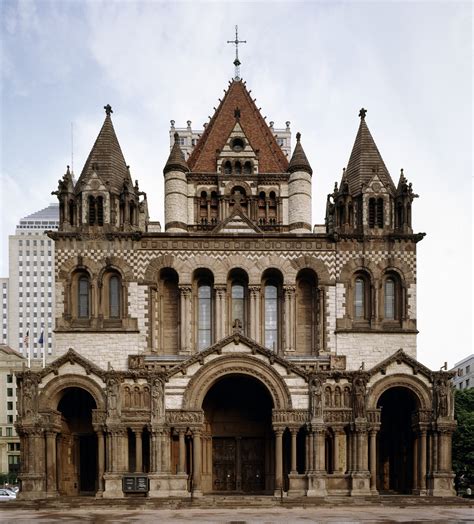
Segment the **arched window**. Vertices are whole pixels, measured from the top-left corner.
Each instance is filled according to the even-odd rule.
[[[395,319],[395,282],[392,277],[385,280],[384,291],[384,317],[389,320]]]
[[[75,207],[74,202],[75,201],[71,200],[69,202],[69,219],[70,225],[75,225]]]
[[[318,348],[317,328],[318,314],[318,305],[317,300],[318,294],[316,274],[310,269],[306,268],[298,273],[296,281],[296,339],[295,354],[308,355],[315,354]]]
[[[355,281],[354,307],[354,316],[356,320],[366,319],[366,284],[365,279],[361,277],[357,277]]]
[[[136,223],[136,207],[134,202],[130,202],[129,207],[129,220],[131,225],[135,225]]]
[[[120,318],[120,312],[121,284],[119,276],[115,275],[112,275],[109,280],[109,318]]]
[[[235,161],[234,170],[235,174],[239,175],[242,174],[242,167],[240,162],[238,160],[236,163]]]
[[[244,174],[252,174],[252,166],[250,161],[246,161],[244,164],[244,168],[243,170]]]
[[[94,225],[96,221],[96,205],[95,199],[93,196],[89,196],[88,203],[88,211],[89,225]]]
[[[212,287],[207,283],[200,283],[198,286],[198,349],[201,350],[211,345],[212,337]]]
[[[278,346],[278,287],[272,283],[267,283],[264,288],[264,294],[265,306],[264,310],[265,316],[264,320],[265,334],[265,346],[270,349],[276,350]]]
[[[78,302],[77,306],[78,318],[89,318],[90,314],[90,282],[89,277],[85,275],[81,275],[78,279]]]
[[[370,229],[375,227],[376,214],[376,210],[375,199],[370,197],[369,202],[369,208],[368,219]]]
[[[158,287],[158,297],[159,305],[157,309],[158,319],[158,350],[167,355],[177,354],[179,350],[179,333],[180,323],[179,308],[180,304],[179,277],[175,270],[168,268],[163,268],[160,272],[160,277]],[[180,343],[184,344],[184,340]]]
[[[103,200],[103,196],[99,196],[98,198],[97,196],[97,222],[99,226],[103,226],[104,220]]]
[[[383,228],[384,224],[384,203],[383,198],[378,198],[377,201],[377,227],[382,228]]]
[[[238,320],[243,328],[245,319],[245,310],[244,306],[245,302],[245,289],[243,285],[239,283],[233,283],[232,286],[231,296],[232,300],[232,325],[234,325],[234,322]]]
[[[224,165],[224,174],[231,174],[232,172],[231,162],[230,161],[226,161]]]

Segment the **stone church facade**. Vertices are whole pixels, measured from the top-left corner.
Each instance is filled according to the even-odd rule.
[[[451,436],[455,426],[449,373],[432,371],[416,361],[416,245],[424,236],[412,231],[411,212],[414,193],[402,172],[395,186],[367,126],[365,109],[360,112],[360,124],[346,170],[327,200],[325,225],[313,226],[311,217],[312,171],[299,135],[291,158],[286,157],[243,82],[234,79],[187,160],[176,136],[165,169],[165,230],[149,220],[146,195],[132,179],[113,126],[110,106],[106,106],[106,118],[76,185],[68,171],[59,182],[60,229],[50,233],[56,252],[56,360],[41,371],[26,370],[19,375],[18,433],[21,439],[21,498],[36,498],[86,494],[109,498],[129,496],[123,479],[140,478],[149,497],[192,496],[214,493],[255,493],[292,496],[367,495],[389,492],[444,496],[452,495]]]

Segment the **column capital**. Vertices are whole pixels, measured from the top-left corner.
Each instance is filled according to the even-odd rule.
[[[278,428],[273,428],[274,431],[276,436],[282,436],[285,430],[285,428],[277,427]]]
[[[295,294],[296,290],[296,286],[294,285],[284,285],[283,288],[283,290],[286,296],[290,297]]]
[[[184,284],[182,285],[178,285],[180,295],[185,297],[190,296],[192,292],[192,288],[191,285],[188,285]]]

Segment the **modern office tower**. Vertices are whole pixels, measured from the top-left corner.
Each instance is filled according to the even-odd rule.
[[[0,335],[0,344],[7,344],[8,332],[8,314],[9,310],[8,305],[8,278],[0,278],[1,304],[0,313],[2,321],[2,327]]]
[[[59,221],[59,204],[50,204],[49,206],[21,219],[16,228],[15,234],[9,237],[9,269],[8,296],[8,335],[7,340],[10,347],[27,357],[30,352],[30,359],[42,359],[44,347],[46,358],[52,356],[54,345],[53,333],[54,325],[54,242],[46,236],[45,231],[58,229]]]

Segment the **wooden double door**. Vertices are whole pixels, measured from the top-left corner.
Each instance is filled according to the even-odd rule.
[[[213,437],[212,443],[213,483],[213,490],[220,492],[262,492],[265,488],[265,439],[256,437]]]

